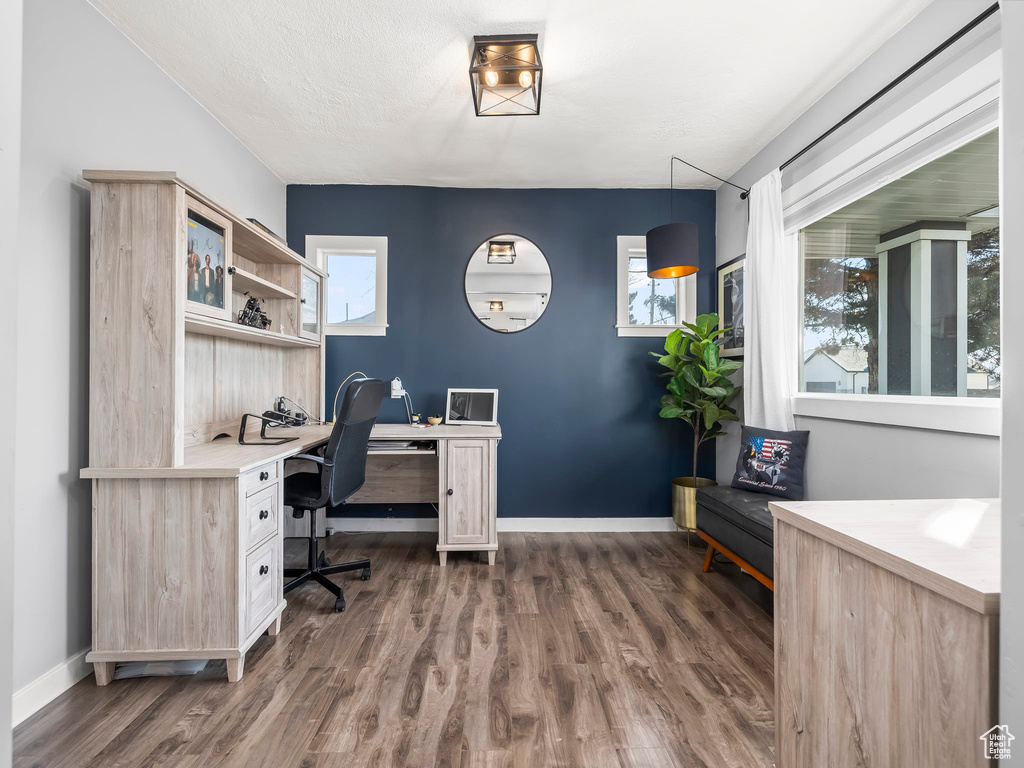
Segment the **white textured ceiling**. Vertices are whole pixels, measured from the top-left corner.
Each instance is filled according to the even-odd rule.
[[[676,154],[726,178],[924,7],[930,0],[557,0],[378,0],[91,0],[94,4],[286,182],[401,184],[479,187],[666,187],[669,155]],[[541,115],[534,117],[474,117],[467,71],[473,34],[539,32],[544,75]],[[677,186],[716,188],[719,182],[679,166],[676,173]]]

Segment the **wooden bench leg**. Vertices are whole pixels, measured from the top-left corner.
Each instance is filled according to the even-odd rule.
[[[703,565],[702,570],[705,574],[710,571],[715,551],[715,547],[709,543]]]
[[[708,543],[708,549],[703,568],[704,572],[709,572],[714,553],[719,552],[728,558],[743,570],[756,579],[770,590],[774,590],[774,581],[745,560],[712,538],[702,531],[698,530],[698,536]]]

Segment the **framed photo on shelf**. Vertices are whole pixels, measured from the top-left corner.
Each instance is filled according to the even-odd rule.
[[[232,252],[231,235],[231,222],[212,209],[189,196],[187,202],[185,278],[186,311],[225,320],[233,320],[230,265]]]
[[[743,292],[745,253],[733,259],[717,268],[718,297],[717,302],[721,328],[731,328],[720,337],[721,355],[727,357],[742,357],[744,353],[744,317]]]

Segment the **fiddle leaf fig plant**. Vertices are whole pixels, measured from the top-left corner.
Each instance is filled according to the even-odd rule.
[[[716,313],[700,314],[692,324],[683,322],[684,329],[676,329],[669,333],[664,343],[664,352],[650,352],[669,371],[663,375],[670,377],[667,386],[668,393],[661,398],[659,416],[668,419],[679,419],[687,423],[693,431],[693,478],[696,485],[698,450],[701,444],[724,433],[723,422],[740,420],[731,403],[741,390],[728,377],[742,366],[740,362],[722,358],[717,339],[729,329],[718,329],[719,317]]]

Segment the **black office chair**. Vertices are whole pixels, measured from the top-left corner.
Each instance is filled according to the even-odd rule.
[[[329,439],[322,455],[298,454],[288,459],[311,461],[317,465],[317,472],[302,472],[284,477],[283,502],[293,508],[293,516],[301,519],[308,511],[310,515],[308,562],[306,569],[285,569],[284,576],[293,578],[282,590],[287,593],[313,579],[336,596],[335,611],[342,612],[346,606],[343,589],[327,578],[329,574],[359,570],[364,581],[371,576],[371,561],[365,559],[332,566],[324,553],[319,553],[316,532],[315,510],[329,506],[340,506],[364,484],[369,435],[377,417],[386,389],[384,382],[377,379],[356,379],[348,387]]]

